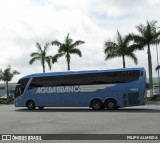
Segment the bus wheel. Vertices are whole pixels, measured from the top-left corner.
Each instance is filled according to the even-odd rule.
[[[118,109],[117,106],[117,104],[115,100],[114,99],[110,99],[105,102],[105,107],[109,110],[114,110]]]
[[[91,106],[93,110],[98,110],[102,109],[103,105],[102,106],[102,101],[97,99],[95,101],[94,99],[91,103]]]
[[[35,105],[34,101],[28,101],[27,106],[29,110],[34,110],[35,109]]]
[[[39,110],[43,110],[45,108],[41,106],[37,108],[39,108]]]

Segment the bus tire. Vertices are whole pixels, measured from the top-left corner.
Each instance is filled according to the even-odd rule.
[[[118,109],[116,100],[112,99],[108,99],[105,103],[105,107],[109,110],[114,110]]]
[[[96,99],[91,101],[91,106],[93,110],[101,110],[103,106],[102,101],[100,99]]]
[[[34,101],[31,100],[27,102],[28,111],[29,110],[34,110],[35,109],[35,105]]]
[[[44,108],[45,107],[41,106],[37,108],[39,108],[39,110],[43,110]]]

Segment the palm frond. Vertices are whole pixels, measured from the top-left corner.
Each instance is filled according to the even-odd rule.
[[[41,60],[41,58],[39,57],[33,57],[29,62],[29,64],[33,64],[36,60]]]
[[[79,45],[84,44],[86,42],[79,40],[75,42],[71,45],[72,49]]]
[[[45,57],[45,61],[46,61],[50,70],[51,70],[52,66],[51,62],[51,58],[52,57],[49,56]]]
[[[50,44],[48,41],[44,46],[44,51],[48,50],[48,48]]]
[[[160,44],[160,38],[156,39],[149,43],[152,45],[155,45],[158,44],[156,45]]]
[[[153,36],[153,40],[149,43],[153,45],[158,44],[160,43],[160,31],[156,32]]]
[[[114,52],[118,46],[116,43],[109,40],[104,43],[105,50],[104,48],[104,53],[110,52]]]
[[[142,44],[140,45],[145,45],[147,41],[145,38],[146,37],[139,36],[141,35],[133,34],[132,37],[135,43]]]
[[[129,44],[129,42],[133,41],[133,35],[131,34],[129,34],[125,36],[123,41],[124,41],[125,44]]]
[[[53,41],[52,40],[51,44],[56,46],[61,47],[62,45],[62,43],[61,43],[57,40]]]
[[[72,44],[73,40],[70,38],[69,37],[69,33],[68,33],[65,39],[64,44],[68,46],[70,46]]]
[[[120,56],[116,54],[118,53],[108,53],[107,55],[106,53],[105,60],[107,60],[112,59],[116,57],[118,57]]]
[[[71,47],[63,43],[59,48],[58,51],[58,53],[64,53],[69,52],[70,48]]]
[[[127,54],[126,56],[131,58],[137,66],[138,62],[136,55],[133,53],[129,53],[131,54]]]
[[[144,37],[145,33],[145,31],[146,27],[144,25],[140,24],[137,26],[136,27],[136,28],[140,34]]]
[[[14,76],[14,75],[21,74],[19,72],[15,70],[12,72],[11,70],[11,66],[10,65],[8,66],[7,67],[4,71],[0,70],[0,79],[5,82],[7,82],[11,81]]]
[[[53,64],[57,62],[59,58],[65,55],[65,53],[59,53],[61,54],[57,54],[52,57],[52,62]]]
[[[149,29],[149,31],[154,32],[156,32],[156,25],[157,21],[155,20],[151,20],[153,21],[147,21],[147,29]]]
[[[119,31],[117,29],[117,35],[116,40],[117,38],[117,42],[120,46],[121,43],[123,43],[123,38]]]
[[[144,46],[140,44],[135,43],[129,46],[127,51],[129,52],[133,52],[137,50],[141,50],[144,49]]]
[[[29,55],[32,57],[39,57],[41,55],[39,53],[35,52],[34,52]]]
[[[158,31],[153,35],[153,39],[155,39],[160,38],[160,31]]]
[[[80,57],[82,57],[82,54],[80,50],[76,48],[75,48],[71,50],[70,53],[71,54],[76,54]]]
[[[42,49],[40,43],[36,42],[36,46],[39,52],[42,52]]]
[[[155,69],[157,72],[160,68],[160,65],[158,65]]]
[[[13,75],[19,75],[20,73],[18,71],[14,70],[13,73]]]

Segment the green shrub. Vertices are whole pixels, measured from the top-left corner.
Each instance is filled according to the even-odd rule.
[[[157,101],[160,101],[160,96],[158,96],[157,99]]]
[[[160,101],[160,96],[154,96],[152,97],[147,97],[147,101]]]
[[[0,99],[0,104],[7,104],[7,100]]]
[[[13,104],[14,102],[14,98],[12,97],[7,98],[9,99],[0,99],[0,104]]]

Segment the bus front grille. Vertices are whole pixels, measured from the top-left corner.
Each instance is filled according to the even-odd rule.
[[[134,105],[139,104],[139,93],[129,93],[128,96],[128,104],[130,105]]]

